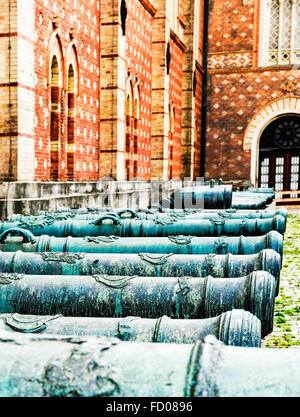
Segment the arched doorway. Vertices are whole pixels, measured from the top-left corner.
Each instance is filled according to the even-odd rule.
[[[279,117],[271,122],[264,130],[260,138],[259,151],[259,187],[270,187],[275,189],[275,191],[287,191],[300,189],[300,115],[291,114]]]

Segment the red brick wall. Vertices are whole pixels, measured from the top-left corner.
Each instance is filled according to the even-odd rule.
[[[206,178],[220,177],[226,180],[246,180],[250,178],[251,151],[243,151],[243,137],[248,124],[257,111],[271,102],[286,95],[284,87],[289,80],[295,83],[299,81],[300,70],[292,70],[289,66],[278,68],[274,67],[258,68],[259,18],[259,1],[250,0],[243,3],[239,0],[233,0],[229,2],[215,0],[210,12],[209,31],[209,43],[208,110],[206,154]]]
[[[180,178],[181,162],[181,129],[182,107],[182,82],[183,70],[182,66],[183,60],[183,51],[173,39],[170,39],[170,53],[171,57],[170,64],[169,87],[169,108],[174,104],[175,116],[175,123],[173,137],[173,152],[172,169],[173,179],[176,179]],[[168,164],[171,164],[169,159]]]
[[[200,20],[199,27],[199,31],[198,54],[198,61],[201,66],[202,64],[203,45],[203,25],[204,7],[204,0],[200,0],[199,21]]]
[[[77,8],[72,7],[74,1],[67,3],[62,0],[58,0],[54,2],[48,1],[46,7],[44,1],[36,0],[36,27],[37,37],[35,46],[36,50],[36,143],[35,153],[37,161],[35,175],[35,180],[46,181],[50,179],[50,114],[49,59],[50,55],[49,46],[49,40],[53,30],[52,22],[55,15],[60,18],[58,26],[63,55],[63,65],[67,64],[66,59],[67,49],[71,43],[69,34],[72,27],[76,30],[75,42],[79,66],[79,93],[75,98],[76,113],[74,124],[75,161],[74,168],[74,180],[98,180],[99,106],[99,85],[100,71],[99,66],[100,58],[99,54],[100,50],[99,29],[100,19],[99,0],[86,1],[82,0],[77,0]],[[61,102],[60,138],[61,144],[59,159],[59,180],[67,180],[67,129],[68,124],[66,72],[65,72],[63,87],[64,92]]]
[[[242,0],[232,0],[227,2],[222,0],[215,0],[209,4],[211,4],[210,10],[209,33],[209,52],[222,53],[229,51],[252,50],[253,40],[254,9],[253,4],[253,0],[246,2],[244,6]]]
[[[195,178],[199,177],[200,173],[200,160],[201,126],[201,118],[202,96],[202,73],[198,67],[196,67],[195,74],[196,78],[195,101],[195,137],[194,150],[195,148],[194,155],[194,176]]]
[[[137,76],[140,94],[140,118],[138,122],[137,147],[137,177],[141,179],[150,180],[151,150],[150,151],[151,137],[151,108],[152,86],[152,22],[153,18],[149,12],[144,7],[139,0],[129,0],[127,4],[126,37],[126,57],[130,76],[134,81]]]
[[[226,179],[248,179],[250,176],[250,160],[251,156],[250,151],[243,152],[242,142],[245,131],[248,124],[257,111],[264,106],[276,99],[287,95],[283,88],[290,77],[295,83],[299,75],[299,71],[293,74],[290,70],[269,70],[265,69],[264,71],[232,72],[226,72],[209,75],[208,100],[208,124],[206,158],[206,174],[208,178],[220,176]]]

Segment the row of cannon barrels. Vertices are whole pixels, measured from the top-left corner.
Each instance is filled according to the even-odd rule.
[[[286,224],[286,218],[280,215],[276,215],[269,218],[247,218],[231,219],[220,217],[215,217],[207,219],[188,219],[184,220],[180,218],[168,217],[149,220],[144,220],[136,218],[130,219],[122,218],[115,213],[105,213],[96,217],[96,220],[78,220],[70,218],[63,220],[58,220],[54,218],[41,217],[36,220],[6,221],[0,222],[0,234],[12,228],[19,227],[33,232],[35,236],[48,235],[58,237],[64,237],[71,236],[75,237],[98,236],[140,237],[164,237],[176,235],[195,236],[253,236],[262,235],[274,230],[284,235]]]
[[[300,357],[298,352],[260,349],[261,339],[273,331],[275,299],[279,291],[285,227],[287,215],[286,210],[239,210],[225,207],[227,203],[223,207],[196,209],[143,210],[81,209],[62,209],[33,216],[15,215],[0,225],[0,396],[93,396],[118,397],[269,396],[296,396],[300,390],[298,382]],[[212,183],[211,190],[222,188]]]
[[[35,221],[37,223],[48,220],[49,222],[53,220],[64,220],[71,218],[74,220],[95,220],[104,214],[113,214],[123,218],[135,218],[141,220],[161,220],[167,218],[186,220],[217,219],[217,218],[234,219],[241,219],[245,218],[250,219],[257,219],[272,218],[276,215],[280,215],[286,219],[287,215],[287,210],[283,207],[276,210],[239,210],[235,209],[217,210],[210,209],[202,210],[170,210],[162,212],[152,209],[137,209],[135,210],[127,208],[120,209],[106,208],[91,208],[71,209],[63,207],[59,207],[56,212],[52,212],[40,211],[38,215],[31,215],[13,214],[10,219],[10,223],[17,221],[32,222],[32,227]]]
[[[155,206],[162,211],[165,209],[205,209],[209,208],[216,209],[227,209],[231,208],[236,209],[264,209],[271,203],[275,197],[275,193],[274,189],[262,188],[251,188],[246,191],[233,191],[231,185],[223,185],[221,178],[219,181],[219,185],[215,185],[215,180],[211,180],[210,187],[203,185],[202,186],[186,187],[179,189],[173,192],[170,197],[162,200]]]

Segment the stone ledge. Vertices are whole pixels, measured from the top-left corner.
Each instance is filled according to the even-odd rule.
[[[109,179],[103,179],[96,182],[4,182],[0,183],[0,220],[9,219],[13,213],[28,214],[38,214],[39,211],[55,211],[58,207],[63,206],[76,208],[85,207],[95,207],[112,206],[116,208],[120,208],[129,207],[134,209],[139,207],[146,208],[154,202],[158,202],[163,198],[169,197],[170,193],[176,189],[181,187],[181,181],[162,181],[158,182],[134,181],[116,181]],[[191,181],[189,185],[194,184]]]

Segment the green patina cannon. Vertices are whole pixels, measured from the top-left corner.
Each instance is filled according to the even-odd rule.
[[[271,332],[273,328],[274,304],[275,300],[276,284],[274,277],[265,271],[257,271],[245,277],[229,278],[213,278],[209,276],[205,278],[173,277],[112,276],[95,274],[91,276],[50,275],[30,275],[10,273],[0,274],[1,296],[0,313],[13,313],[43,315],[50,315],[61,314],[65,316],[88,317],[116,317],[137,316],[144,318],[158,318],[163,315],[178,319],[200,319],[213,317],[232,309],[243,309],[252,313],[261,320],[261,327],[262,337]]]
[[[276,210],[242,210],[238,211],[234,209],[220,210],[206,210],[193,212],[188,210],[171,210],[162,212],[151,210],[136,210],[128,209],[116,210],[113,212],[121,218],[134,218],[144,220],[161,220],[167,218],[177,218],[180,220],[186,220],[190,221],[199,220],[211,220],[219,218],[232,219],[265,219],[272,218],[277,215],[280,215],[286,219],[287,217],[287,210],[283,208]],[[74,220],[96,220],[99,213],[91,213],[87,214],[78,214],[73,217]]]
[[[18,250],[25,252],[71,252],[100,253],[139,253],[143,252],[154,253],[195,254],[207,254],[211,253],[222,254],[232,253],[233,254],[252,254],[257,253],[264,249],[272,249],[279,253],[282,258],[283,252],[283,235],[276,231],[272,231],[262,236],[253,236],[249,237],[239,236],[205,237],[185,236],[151,237],[153,238],[133,237],[103,236],[78,238],[74,237],[60,238],[44,235],[37,237],[25,229],[13,228],[7,230],[0,235],[0,250],[7,252],[14,252]]]
[[[142,210],[134,210],[127,208],[122,209],[110,210],[109,212],[117,215],[122,218],[134,218],[144,220],[158,220],[172,217],[184,220],[197,220],[221,218],[230,219],[242,219],[246,218],[251,219],[257,219],[272,218],[277,215],[280,215],[286,219],[287,217],[287,210],[283,208],[276,210],[238,210],[234,209],[220,210],[212,210],[194,211],[196,212],[185,210],[170,210],[163,212],[148,209]],[[85,213],[83,210],[77,213],[71,212],[59,213],[51,212],[45,213],[38,215],[31,215],[13,214],[10,219],[10,221],[39,222],[42,220],[64,220],[71,217],[74,220],[95,220],[107,211],[103,209],[95,209],[91,211],[87,209]]]
[[[191,344],[123,342],[116,338],[85,336],[26,335],[8,332],[0,332],[0,397],[149,397],[171,397],[175,398],[186,397],[299,397],[300,350],[295,348],[287,349],[264,349],[226,346],[212,335],[207,336],[204,340]],[[175,402],[180,407],[180,401]],[[184,410],[187,405],[183,404]]]
[[[247,192],[263,194],[264,195],[268,195],[268,203],[272,202],[272,201],[275,197],[276,193],[274,188],[264,188],[261,187],[257,188],[249,188],[247,191]]]
[[[70,219],[57,221],[52,219],[43,219],[39,221],[21,221],[12,222],[8,221],[0,223],[0,233],[15,227],[23,228],[32,231],[34,235],[38,236],[45,235],[60,237],[72,236],[77,237],[111,235],[126,237],[166,237],[172,235],[207,236],[220,236],[224,235],[231,236],[253,236],[262,235],[274,230],[284,235],[286,219],[279,215],[272,218],[260,219],[229,219],[217,217],[209,220],[181,220],[173,217],[154,220],[122,219],[115,214],[109,213],[101,216],[93,221],[78,221]]]
[[[80,335],[116,337],[124,341],[130,341],[164,343],[194,343],[208,335],[212,334],[226,345],[252,347],[260,347],[261,341],[261,323],[259,319],[248,311],[237,309],[223,313],[216,317],[204,319],[172,319],[166,315],[153,319],[130,316],[122,318],[66,317],[59,315],[46,316],[26,315],[15,313],[0,314],[0,331],[49,334],[74,336]]]
[[[231,208],[232,198],[232,185],[215,185],[213,180],[210,186],[202,185],[204,186],[187,187],[174,191],[168,199],[163,199],[160,203],[163,207],[173,209],[186,209],[184,208],[193,209],[226,209]]]
[[[264,209],[268,204],[272,203],[274,198],[274,194],[269,192],[262,192],[254,191],[248,190],[250,191],[236,191],[232,193],[232,208],[239,209]]]
[[[254,271],[260,270],[267,271],[275,277],[278,294],[281,265],[281,256],[272,249],[266,249],[256,254],[248,255],[219,255],[215,254],[199,255],[153,254],[149,253],[129,254],[116,254],[68,253],[53,252],[33,253],[28,253],[20,251],[12,252],[0,252],[0,272],[11,272],[38,275],[89,275],[100,274],[126,276],[138,275],[143,276],[182,277],[182,276],[205,277],[210,275],[216,277],[238,277],[245,276]]]

